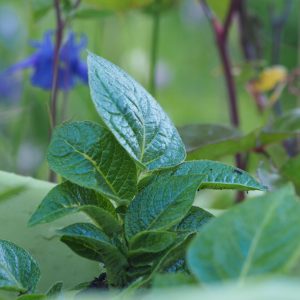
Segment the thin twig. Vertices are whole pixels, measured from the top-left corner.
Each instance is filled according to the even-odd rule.
[[[224,72],[228,96],[229,104],[229,112],[231,123],[234,127],[238,128],[240,123],[238,110],[237,103],[236,90],[232,72],[231,68],[231,64],[227,47],[227,34],[228,33],[224,34],[224,28],[210,9],[205,0],[199,0],[204,12],[209,19],[213,28],[217,46],[222,64]],[[234,13],[230,11],[236,9],[237,5],[240,0],[232,0],[228,14],[226,25],[227,27],[226,32],[228,32],[229,27],[231,24],[233,14]]]
[[[62,43],[63,37],[64,25],[64,21],[62,20],[60,4],[60,0],[54,0],[54,4],[56,17],[56,26],[57,24],[55,39],[54,55],[53,62],[52,86],[51,91],[51,106],[52,126],[55,127],[56,125],[57,120],[56,114],[57,116],[57,110],[58,88],[58,79],[59,59],[60,51]]]
[[[232,72],[231,65],[230,57],[228,51],[227,45],[229,29],[232,23],[233,17],[239,5],[241,0],[231,0],[231,2],[224,25],[222,25],[213,13],[207,4],[205,0],[199,0],[205,14],[209,20],[213,29],[215,37],[217,47],[223,68],[227,91],[228,97],[228,103],[230,120],[232,127],[238,128],[240,124],[239,114],[238,109],[236,88]],[[238,168],[245,169],[246,165],[241,153],[237,153],[235,157],[236,165]],[[244,198],[244,193],[241,192],[237,194],[236,202],[241,202]]]
[[[241,1],[239,0],[232,0],[229,7],[228,12],[226,16],[226,18],[224,22],[223,29],[223,35],[226,42],[228,38],[228,33],[232,23],[234,17],[237,12],[240,5],[241,5]]]
[[[52,80],[51,97],[50,104],[51,120],[51,124],[50,137],[51,139],[52,132],[57,123],[57,111],[58,89],[58,73],[59,67],[60,51],[63,39],[64,30],[65,24],[62,18],[60,4],[60,0],[53,0],[54,10],[55,8],[56,22],[56,27],[55,42],[53,62],[52,70],[53,69]],[[50,170],[49,175],[49,180],[53,183],[56,179],[55,173]]]

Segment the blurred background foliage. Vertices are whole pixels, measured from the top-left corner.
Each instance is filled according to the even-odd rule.
[[[75,33],[78,41],[83,34],[88,40],[87,48],[120,66],[149,89],[151,62],[151,46],[154,17],[159,11],[160,17],[158,43],[157,65],[155,79],[157,89],[156,98],[177,126],[199,123],[216,123],[224,126],[230,124],[227,103],[227,95],[222,67],[215,44],[213,31],[198,1],[192,0],[83,0],[75,11],[69,8],[75,1],[63,0],[63,11],[69,21],[65,31],[64,42],[71,31]],[[268,1],[252,0],[245,1],[247,8],[247,38],[256,48],[255,58],[245,57],[240,32],[242,23],[234,22],[230,32],[228,47],[231,60],[231,67],[236,84],[241,123],[239,128],[245,135],[273,119],[271,109],[265,109],[260,113],[254,97],[249,90],[249,84],[256,78],[269,74],[261,73],[265,68],[280,65],[288,74],[299,66],[299,15],[300,1],[294,0],[290,1],[290,7],[286,7],[288,0]],[[46,149],[49,141],[49,108],[50,92],[32,85],[30,79],[33,70],[28,69],[6,76],[1,75],[0,94],[0,169],[47,180],[48,170],[45,158]],[[52,0],[5,1],[0,0],[0,70],[4,75],[6,69],[28,57],[35,51],[29,41],[41,41],[45,32],[56,29],[55,14]],[[58,123],[63,120],[99,120],[91,101],[87,84],[79,82],[73,89],[59,93],[59,111],[66,110],[65,117],[59,119]],[[297,106],[299,102],[299,93],[292,93],[285,86],[280,94],[281,110],[286,111]],[[230,0],[209,0],[208,3],[220,20],[224,20],[229,6]],[[276,21],[283,13],[288,10],[282,31],[276,35]],[[248,169],[257,170],[257,158],[254,163],[250,163]],[[221,159],[232,162],[233,156],[224,155]],[[87,51],[81,51],[81,57],[85,61]],[[276,46],[276,38],[280,35],[280,44]],[[280,54],[273,54],[276,47]],[[219,137],[222,131],[217,130]]]

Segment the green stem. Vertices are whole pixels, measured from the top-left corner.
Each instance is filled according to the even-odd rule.
[[[158,10],[153,13],[153,19],[152,36],[151,47],[150,60],[149,89],[150,93],[155,97],[156,93],[156,69],[158,53],[159,38],[160,24],[160,14],[159,10]]]

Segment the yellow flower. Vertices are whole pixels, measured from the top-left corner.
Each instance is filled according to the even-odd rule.
[[[280,66],[274,66],[266,68],[260,73],[258,79],[253,80],[252,82],[252,86],[255,91],[260,92],[266,92],[270,91],[275,88],[278,84],[283,83],[286,81],[287,77],[287,71],[285,67],[278,65]]]

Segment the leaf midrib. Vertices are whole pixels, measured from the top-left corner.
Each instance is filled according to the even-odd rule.
[[[161,217],[169,208],[170,207],[174,205],[174,203],[177,203],[178,198],[183,194],[185,190],[181,190],[181,192],[176,196],[176,200],[171,202],[166,206],[164,210],[160,212],[158,216],[151,221],[151,222],[145,230],[155,230],[156,228],[153,229],[152,226],[155,226],[155,224]],[[190,177],[189,175],[185,175],[183,176],[179,176],[182,177]],[[192,182],[189,186],[189,187],[193,185],[193,183]],[[199,181],[201,181],[201,178],[199,178]],[[199,187],[200,185],[202,183],[199,183]],[[187,187],[186,185],[185,188]]]
[[[145,124],[144,116],[145,115],[141,114],[141,120],[143,124],[142,126],[143,132],[143,134],[142,145],[139,145],[140,149],[140,155],[139,159],[143,164],[143,159],[145,148],[146,139]],[[102,85],[102,86],[109,97],[109,99],[114,99],[114,98],[110,90],[105,86],[100,77],[100,81]],[[118,103],[119,102],[112,101],[115,105],[115,106],[118,110],[123,118],[126,119],[127,124],[131,127],[130,124],[124,116],[119,108]],[[131,147],[130,143],[127,142],[127,139],[124,138],[124,140],[126,140],[126,144],[133,150],[133,148]],[[135,104],[138,105],[138,103]],[[141,111],[140,107],[139,108]]]

